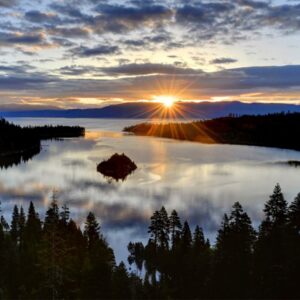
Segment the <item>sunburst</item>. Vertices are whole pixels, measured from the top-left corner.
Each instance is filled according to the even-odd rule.
[[[171,108],[176,101],[177,100],[176,97],[172,96],[165,95],[161,95],[159,96],[155,96],[153,97],[155,102],[157,102],[161,103],[167,108]]]

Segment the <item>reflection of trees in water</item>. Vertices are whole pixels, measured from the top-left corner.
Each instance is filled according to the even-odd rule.
[[[0,168],[2,169],[6,169],[10,167],[16,166],[31,159],[32,157],[40,153],[41,148],[40,146],[38,147],[34,147],[28,150],[17,153],[1,156],[0,157]]]

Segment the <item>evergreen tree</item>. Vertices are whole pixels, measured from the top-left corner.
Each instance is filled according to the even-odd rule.
[[[41,288],[40,295],[44,298],[61,298],[63,290],[64,270],[64,257],[67,255],[65,241],[63,236],[63,232],[59,229],[59,210],[55,196],[53,194],[53,199],[46,213],[44,225],[42,233],[42,245],[41,249],[38,254],[39,260],[39,264],[41,268],[41,272],[44,274],[42,287]]]
[[[153,240],[154,244],[162,249],[168,249],[169,247],[169,237],[170,227],[169,218],[165,208],[163,206],[160,211],[155,211],[155,212],[151,218],[151,224],[150,224],[148,232],[150,233],[150,238]]]
[[[300,258],[299,254],[300,252],[300,192],[289,206],[288,219],[288,225],[290,229],[290,238],[289,243],[285,246],[289,248],[288,249],[289,254],[288,263],[288,271],[289,277],[288,288],[289,294],[291,298],[300,298],[300,293],[298,281],[294,279],[299,278],[300,262]]]
[[[67,225],[68,222],[70,218],[70,212],[69,208],[65,203],[62,207],[62,211],[60,213],[60,219],[63,224],[63,225]]]
[[[96,219],[94,214],[91,212],[90,212],[87,217],[85,224],[84,232],[84,236],[85,236],[88,242],[89,247],[92,248],[95,243],[100,240],[100,226]]]
[[[289,207],[288,217],[289,223],[295,234],[299,237],[300,237],[300,193],[299,193]]]
[[[12,240],[16,243],[18,242],[19,234],[19,210],[17,206],[18,205],[15,205],[13,211],[11,224],[10,228],[10,232]]]
[[[189,225],[187,221],[185,221],[183,226],[182,233],[182,249],[183,247],[184,251],[188,251],[191,247],[192,245],[192,236],[191,231]]]
[[[238,202],[233,205],[231,214],[229,218],[225,214],[221,228],[218,233],[215,254],[215,259],[214,274],[212,284],[218,286],[214,293],[217,297],[228,298],[246,298],[250,297],[249,292],[251,288],[252,257],[255,238],[255,232],[251,224],[251,220],[243,210],[242,206]],[[236,281],[239,285],[233,285]]]
[[[23,207],[21,205],[20,209],[19,220],[18,228],[19,226],[19,236],[20,248],[22,249],[24,245],[24,235],[26,222],[26,218]]]
[[[122,261],[115,269],[113,273],[113,298],[116,299],[130,299],[131,297],[131,284],[128,272],[125,265]]]
[[[193,237],[193,247],[196,251],[200,251],[206,247],[207,245],[204,236],[202,228],[201,228],[197,225],[194,232]]]
[[[173,210],[169,218],[170,230],[171,235],[172,247],[175,247],[176,243],[177,245],[181,237],[182,225],[179,217],[176,211],[177,210]]]
[[[87,255],[84,262],[83,271],[84,277],[81,297],[84,299],[107,299],[112,297],[112,283],[113,269],[115,266],[115,258],[112,249],[108,247],[107,243],[100,232],[100,226],[96,219],[94,214],[90,212],[87,217],[85,224],[84,233],[87,243]]]
[[[276,184],[273,193],[270,197],[269,201],[265,204],[264,213],[265,211],[266,221],[269,222],[275,226],[281,226],[281,225],[285,226],[287,221],[287,215],[288,209],[287,202],[284,197],[282,193],[281,188],[279,184]]]
[[[263,220],[259,230],[258,240],[255,249],[255,258],[256,272],[254,276],[256,278],[257,292],[261,297],[268,298],[282,298],[288,296],[289,275],[288,266],[289,254],[289,241],[288,210],[287,201],[285,200],[278,183],[274,189],[273,193],[265,205],[264,211],[265,213],[265,219]]]

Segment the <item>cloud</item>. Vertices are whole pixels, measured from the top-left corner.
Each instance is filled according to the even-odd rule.
[[[16,5],[18,1],[16,0],[0,0],[0,7],[10,7]]]
[[[100,14],[94,18],[92,26],[95,32],[101,34],[108,32],[120,33],[135,30],[141,29],[144,27],[157,28],[163,24],[165,20],[169,20],[174,12],[167,7],[161,5],[157,5],[136,7],[131,7],[127,6],[117,5],[99,4],[97,10]]]
[[[56,27],[50,28],[46,31],[51,35],[54,35],[60,38],[62,37],[67,38],[86,38],[90,36],[90,32],[87,28],[81,27]]]
[[[112,46],[102,45],[98,45],[100,46],[93,47],[91,48],[83,46],[77,47],[72,49],[71,52],[73,55],[81,57],[87,57],[98,56],[115,54],[119,52],[120,51],[118,46]]]
[[[101,69],[103,73],[110,75],[139,75],[160,74],[197,74],[202,73],[202,71],[188,68],[185,68],[177,67],[173,65],[163,64],[158,64],[146,63],[144,64],[126,64],[114,67],[110,67],[104,68]]]
[[[33,10],[25,13],[25,19],[26,19],[31,22],[36,23],[42,23],[46,24],[47,23],[54,24],[58,24],[62,22],[60,18],[55,14],[51,13],[46,13],[35,10]]]
[[[289,97],[289,102],[298,101],[297,92],[300,93],[300,65],[294,65],[271,67],[258,67],[236,68],[207,73],[201,70],[185,68],[180,66],[152,64],[127,64],[119,66],[109,67],[80,66],[75,65],[58,69],[62,75],[75,76],[70,79],[39,72],[30,72],[25,68],[18,73],[18,69],[10,68],[6,66],[2,67],[0,74],[0,94],[15,90],[15,100],[19,95],[23,97],[40,97],[40,102],[47,98],[46,105],[54,105],[59,102],[50,99],[59,99],[60,106],[69,106],[76,107],[77,103],[72,100],[64,102],[64,99],[100,97],[108,102],[115,98],[134,101],[141,99],[147,99],[158,92],[163,87],[176,87],[175,91],[184,90],[185,99],[200,99],[217,96],[232,95],[243,101],[243,95],[254,93],[263,95],[261,101],[273,95],[277,102],[279,96],[283,99]],[[93,75],[92,79],[86,78],[76,78],[86,74]],[[107,80],[107,75],[115,78]]]
[[[237,59],[229,58],[217,58],[210,61],[211,64],[229,64],[234,63],[238,61]]]
[[[44,45],[46,44],[45,35],[42,33],[20,33],[18,32],[14,33],[0,32],[0,46],[3,45],[11,45],[15,44],[20,45]]]

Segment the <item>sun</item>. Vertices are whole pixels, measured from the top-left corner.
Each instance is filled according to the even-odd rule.
[[[161,103],[167,108],[171,108],[176,101],[176,98],[173,96],[162,95],[160,96],[156,96],[154,97],[154,101],[157,102]]]

